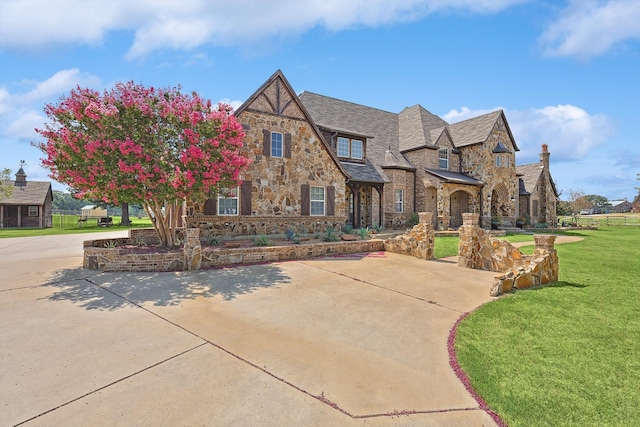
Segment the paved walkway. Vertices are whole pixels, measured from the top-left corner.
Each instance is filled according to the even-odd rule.
[[[454,262],[422,260],[388,253],[306,260],[208,271],[168,273],[103,273],[81,269],[82,241],[91,238],[90,234],[0,240],[0,425],[79,425],[353,426],[490,426],[494,423],[466,391],[449,366],[446,341],[452,325],[463,314],[490,300],[489,292],[494,273],[458,268]]]

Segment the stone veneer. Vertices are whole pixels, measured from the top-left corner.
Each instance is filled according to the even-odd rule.
[[[433,213],[429,212],[420,212],[418,215],[419,219],[419,223],[410,230],[401,235],[385,240],[384,245],[386,251],[400,254],[413,256],[422,259],[434,259],[434,232],[432,224],[432,217]]]
[[[202,215],[186,216],[184,220],[187,227],[200,228],[200,236],[207,237],[220,236],[220,237],[243,236],[276,235],[283,235],[289,228],[300,235],[311,234],[324,234],[328,226],[339,232],[344,222],[344,217],[334,217],[324,216],[320,217],[312,216],[228,216]]]
[[[113,242],[119,245],[134,244],[140,236],[140,230],[132,229],[128,238],[112,239],[101,239],[84,242],[84,252],[83,267],[88,269],[111,272],[147,272],[180,271],[199,268],[203,269],[243,264],[249,264],[311,258],[329,255],[362,253],[384,251],[384,241],[376,239],[347,242],[346,241],[282,246],[236,248],[212,247],[200,247],[197,229],[186,229],[185,250],[162,251],[143,253],[135,253],[119,247],[109,248],[103,245]]]
[[[463,213],[464,224],[459,230],[460,239],[459,246],[458,264],[460,267],[505,273],[495,277],[491,295],[496,296],[517,289],[525,289],[558,281],[559,263],[556,250],[554,249],[555,235],[533,235],[536,246],[534,256],[527,256],[509,242],[491,237],[490,232],[479,228],[479,214]]]

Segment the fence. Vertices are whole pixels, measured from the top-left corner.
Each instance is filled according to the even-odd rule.
[[[599,215],[597,216],[581,216],[577,217],[578,225],[585,226],[640,226],[640,216],[636,215],[630,216],[622,216],[618,215],[612,216],[605,216]]]

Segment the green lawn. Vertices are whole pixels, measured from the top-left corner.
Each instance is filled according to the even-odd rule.
[[[456,352],[461,365],[470,378],[473,386],[493,410],[502,416],[509,426],[636,426],[640,425],[640,322],[640,227],[611,227],[595,231],[579,231],[585,239],[580,242],[556,245],[560,261],[560,281],[556,284],[503,297],[480,308],[460,323],[456,340]]]
[[[88,233],[107,231],[125,230],[131,228],[147,228],[152,227],[151,220],[145,217],[141,219],[135,218],[131,218],[132,225],[124,227],[119,225],[122,217],[112,216],[114,226],[105,227],[97,227],[97,219],[88,219],[86,223],[78,223],[78,217],[73,215],[53,215],[51,228],[11,229],[0,229],[0,238],[41,236],[65,234]]]

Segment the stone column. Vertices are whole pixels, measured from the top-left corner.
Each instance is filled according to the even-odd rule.
[[[480,215],[475,213],[462,213],[463,224],[459,229],[458,267],[469,268],[482,269],[481,262],[479,258],[479,250],[480,248],[479,239],[481,232],[479,225],[479,221]]]
[[[550,251],[554,250],[554,244],[556,237],[555,235],[534,235],[536,253],[550,252]]]
[[[184,250],[185,270],[196,270],[200,269],[202,262],[202,251],[199,236],[200,232],[200,228],[188,228],[184,231],[186,232],[186,237],[184,245]]]

